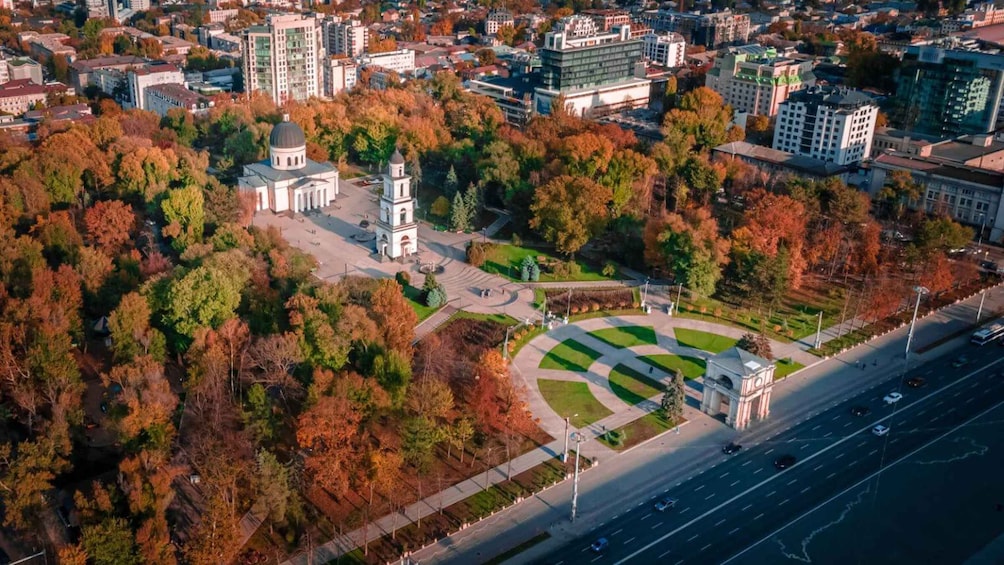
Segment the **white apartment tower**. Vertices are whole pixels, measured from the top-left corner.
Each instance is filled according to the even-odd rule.
[[[775,116],[780,104],[795,92],[814,85],[816,80],[811,68],[811,62],[802,62],[779,56],[774,48],[754,44],[731,48],[720,51],[706,77],[706,86],[721,95],[725,103],[731,106],[735,112],[756,115]]]
[[[367,51],[369,39],[369,29],[358,20],[344,20],[338,16],[329,16],[323,20],[324,45],[328,55],[345,55],[349,57],[358,57]]]
[[[836,86],[816,86],[793,94],[780,106],[775,127],[773,149],[822,160],[840,165],[848,165],[859,162],[870,154],[878,107],[871,98],[859,91]]]
[[[414,199],[411,193],[410,176],[405,175],[405,162],[400,152],[396,149],[389,161],[388,170],[384,175],[384,189],[380,199],[380,217],[376,225],[376,254],[394,259],[405,257],[417,252],[418,238],[417,225],[414,215]]]
[[[653,64],[662,67],[670,68],[683,67],[685,63],[685,51],[686,45],[683,36],[677,33],[670,32],[662,33],[650,32],[643,36],[643,56]]]
[[[322,75],[321,62],[324,56],[324,50],[321,38],[321,27],[316,19],[295,14],[291,15],[269,15],[265,25],[249,27],[243,35],[241,45],[246,92],[261,91],[267,93],[280,105],[289,100],[301,101],[321,95]]]

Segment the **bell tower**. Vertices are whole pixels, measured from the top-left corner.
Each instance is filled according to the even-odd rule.
[[[411,177],[405,174],[405,161],[399,150],[395,150],[388,163],[387,171],[383,176],[383,192],[380,198],[380,216],[376,226],[376,254],[394,259],[403,258],[416,252],[418,243],[417,224],[414,215],[414,200],[411,190]]]

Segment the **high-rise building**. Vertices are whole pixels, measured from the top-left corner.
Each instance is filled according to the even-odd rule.
[[[677,33],[667,32],[658,33],[650,32],[642,37],[645,58],[655,65],[668,68],[685,66],[685,51],[686,45],[683,36]]]
[[[773,149],[787,152],[841,165],[847,165],[859,162],[870,154],[878,108],[873,99],[859,91],[842,87],[828,86],[815,86],[792,94],[780,106],[775,127]]]
[[[710,14],[701,14],[683,13],[665,10],[644,11],[642,22],[656,31],[670,31],[680,33],[688,44],[701,45],[711,49],[731,44],[741,44],[748,42],[750,30],[750,17],[745,14],[736,14],[727,10]]]
[[[367,51],[369,40],[369,29],[358,20],[346,20],[336,16],[329,16],[322,21],[324,45],[328,55],[345,55],[349,57],[358,57]]]
[[[988,133],[995,129],[1004,91],[1004,55],[929,46],[912,46],[907,48],[896,76],[897,87],[892,118],[901,127],[924,134],[952,137],[960,135]]]
[[[333,97],[345,90],[349,90],[355,86],[357,81],[357,66],[353,60],[342,58],[328,57],[323,61],[322,68],[324,80],[323,96],[328,97]]]
[[[252,26],[245,31],[242,37],[242,56],[246,92],[260,91],[269,94],[277,104],[282,104],[289,100],[303,101],[321,95],[323,47],[321,40],[321,28],[317,19],[295,15],[269,15],[264,25]]]
[[[551,102],[560,95],[564,97],[566,105],[574,114],[594,116],[648,104],[651,80],[636,77],[636,66],[641,61],[642,41],[630,39],[630,26],[619,26],[609,33],[601,33],[593,20],[584,16],[570,16],[558,22],[554,30],[546,34],[543,47],[538,50],[541,60],[540,84],[535,90],[535,111],[549,115]]]
[[[779,56],[774,48],[757,45],[748,45],[739,47],[731,47],[719,53],[706,77],[706,86],[721,95],[725,103],[731,105],[734,111],[756,115],[775,116],[780,105],[792,93],[816,84],[816,79],[812,72],[811,62],[801,62]]]
[[[580,12],[584,15],[592,19],[601,32],[606,32],[611,31],[614,27],[622,25],[632,25],[631,15],[627,10],[613,9],[590,9]]]

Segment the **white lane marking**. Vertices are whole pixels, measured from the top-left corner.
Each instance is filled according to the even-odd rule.
[[[753,472],[754,475],[757,474],[763,470],[762,468],[760,469],[758,469]]]
[[[857,444],[857,447],[859,447],[863,446],[868,443],[867,440],[864,440]]]
[[[736,480],[736,481],[730,484],[730,487],[733,487],[740,483],[740,480]]]
[[[699,534],[696,534],[686,540],[689,542],[690,542],[698,538],[699,536]]]
[[[704,488],[707,485],[701,485],[695,489],[695,492],[697,492]]]
[[[700,551],[702,552],[706,550],[711,547],[712,544],[706,544],[708,545],[703,546]]]
[[[789,499],[787,498],[778,504],[778,506],[782,506],[788,502],[789,502]]]
[[[854,423],[852,422],[847,422],[843,427],[845,428],[850,426]]]
[[[763,517],[763,513],[759,514],[753,519],[756,520],[757,520]]]
[[[719,526],[725,522],[726,520],[727,519],[723,518],[715,524],[716,527]]]
[[[907,460],[921,451],[940,441],[990,412],[1004,405],[1004,400],[997,403],[915,449],[896,460],[866,476],[857,482],[788,522],[747,547],[721,564],[725,565],[736,560],[765,541],[774,537],[782,531],[790,527],[799,521],[862,485],[867,483],[877,476],[891,468]],[[998,361],[986,366],[982,369],[995,365]],[[975,372],[966,377],[972,376]]]
[[[748,505],[742,508],[742,511],[745,511],[752,507],[752,504],[748,504]]]
[[[820,428],[821,426],[821,424],[819,424],[812,428],[810,431],[814,431]]]
[[[622,529],[619,529],[611,534],[611,536],[616,535],[622,532],[623,531],[623,527]]]
[[[832,430],[831,432],[826,432],[828,433],[824,434],[823,439],[828,438],[833,434]]]
[[[807,492],[812,488],[810,487],[806,487],[799,492],[802,494],[803,494]]]
[[[832,417],[831,421],[835,421],[841,417],[840,415],[839,415]]]
[[[651,529],[653,530],[663,525],[665,523],[663,522],[659,522],[655,524],[649,529]]]
[[[765,496],[768,498],[776,494],[776,490],[774,490],[772,491]]]
[[[644,521],[644,520],[649,518],[653,516],[652,515],[650,512],[649,514],[647,514],[640,519],[640,521]]]
[[[715,493],[710,494],[705,500],[709,500],[715,496]]]
[[[821,464],[813,468],[813,471],[817,471],[823,467],[823,465]]]
[[[769,454],[774,451],[773,447],[772,449],[766,451],[765,454],[765,455]]]
[[[739,531],[740,528],[737,527],[729,532],[729,535],[732,535]]]
[[[682,514],[690,510],[690,507],[687,507],[680,511],[679,513]]]
[[[725,472],[718,478],[724,478],[729,475],[729,472]]]
[[[633,537],[625,541],[625,545],[629,544],[637,538]]]
[[[878,449],[875,449],[870,452],[869,451],[869,456],[873,455],[877,453],[878,453]]]
[[[731,497],[688,522],[652,541],[616,562],[615,565],[620,565],[634,558],[691,525],[697,521],[719,510],[726,505],[750,493],[780,476],[776,474],[753,485],[744,491]],[[875,424],[887,420],[891,416],[887,416],[869,424],[855,432],[840,439],[807,457],[806,460],[818,457],[830,450],[835,448],[848,441],[855,436],[869,431]],[[1003,362],[1004,357],[991,362],[950,383],[941,389],[942,394],[945,390],[960,385],[978,373]],[[901,410],[908,409],[929,397],[925,396],[916,400],[905,406]]]
[[[744,462],[741,466],[745,466],[750,464],[752,462],[748,460],[749,461]]]
[[[831,479],[836,476],[836,475],[835,471],[834,473],[830,473],[826,478],[827,480],[830,479]]]
[[[797,479],[793,479],[787,483],[785,483],[789,486],[797,482]]]
[[[663,558],[671,552],[673,550],[668,550],[663,553],[659,555],[659,559],[661,559]]]
[[[800,449],[805,449],[809,447],[809,444],[805,443],[807,444],[803,444]]]

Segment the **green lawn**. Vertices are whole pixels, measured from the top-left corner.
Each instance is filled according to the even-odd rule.
[[[541,368],[584,372],[588,370],[592,363],[603,355],[572,339],[568,339],[551,349],[542,359],[539,366]]]
[[[520,264],[525,257],[543,258],[547,261],[562,262],[566,260],[545,250],[514,246],[509,244],[500,244],[493,249],[481,269],[487,272],[500,275],[515,281],[521,280]],[[557,277],[542,266],[539,281],[542,282],[577,281],[602,281],[611,280],[611,277],[604,276],[600,271],[585,263],[577,260],[576,262],[582,270],[577,275],[565,277]]]
[[[422,295],[422,290],[409,285],[404,288],[404,294],[411,306],[418,316],[420,322],[421,321],[429,317],[439,309],[427,306],[424,302],[421,301]]]
[[[694,348],[716,354],[724,351],[736,345],[738,340],[712,333],[689,329],[681,328],[674,328],[675,336],[678,342],[681,346]]]
[[[657,338],[653,328],[649,326],[640,326],[630,325],[602,329],[593,331],[587,334],[611,346],[619,348],[628,348],[636,346],[650,344],[654,345],[657,344]]]
[[[804,365],[786,358],[775,361],[776,366],[774,376],[775,380],[785,377],[805,367]]]
[[[542,395],[551,408],[562,418],[569,417],[571,424],[577,428],[591,424],[612,414],[612,412],[596,399],[589,390],[586,383],[545,379],[538,379],[538,386]]]
[[[629,367],[619,363],[611,371],[609,375],[609,381],[612,391],[620,398],[632,406],[644,401],[663,392],[664,388],[660,383]]]
[[[661,410],[656,410],[614,431],[627,435],[620,445],[614,445],[603,436],[598,437],[600,442],[617,451],[622,451],[628,449],[665,432],[673,428],[675,424],[663,417]]]
[[[677,370],[682,371],[686,379],[693,379],[702,376],[706,369],[706,364],[704,360],[692,357],[669,354],[657,354],[659,355],[640,356],[638,359],[663,371],[671,375]]]

